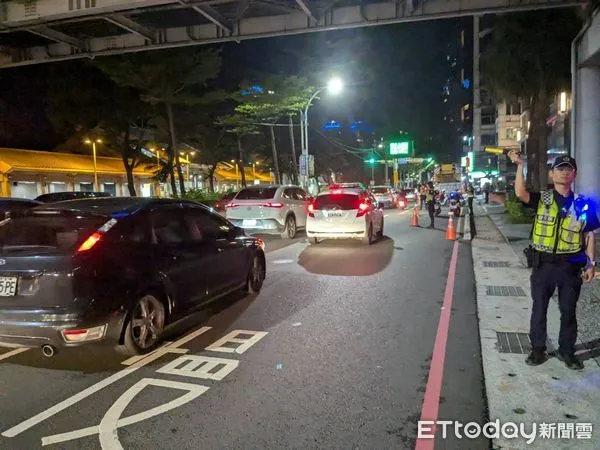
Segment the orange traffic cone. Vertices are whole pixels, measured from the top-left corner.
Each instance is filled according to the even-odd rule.
[[[419,223],[418,218],[419,214],[419,210],[417,206],[416,205],[413,211],[413,216],[411,222],[411,227],[419,227]]]
[[[456,235],[456,231],[454,225],[453,218],[453,214],[451,211],[449,214],[449,218],[448,225],[446,233],[446,240],[456,240],[457,236]]]

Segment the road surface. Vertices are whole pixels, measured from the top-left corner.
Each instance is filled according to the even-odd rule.
[[[93,347],[60,353],[52,359],[43,358],[40,351],[0,349],[0,449],[146,449],[150,448],[205,449],[261,448],[415,449],[418,421],[422,415],[443,420],[486,422],[472,262],[468,245],[445,240],[446,219],[439,219],[436,230],[410,227],[410,212],[386,211],[384,238],[370,247],[355,243],[329,241],[310,247],[303,237],[283,244],[267,239],[268,276],[258,297],[239,297],[220,302],[174,328],[166,347],[144,359],[125,360],[107,351]],[[487,440],[443,439],[438,431],[436,449],[488,449]],[[448,333],[444,333],[444,308],[450,308]],[[429,223],[425,214],[421,214],[421,225]]]

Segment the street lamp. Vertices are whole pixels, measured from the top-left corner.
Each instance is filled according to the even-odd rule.
[[[190,179],[191,164],[190,157],[190,156],[194,156],[196,152],[194,151],[190,151],[192,152],[180,152],[180,156],[182,156],[184,157],[188,167],[187,172],[187,181],[191,180]]]
[[[239,166],[238,162],[234,159],[233,160],[232,158],[231,163],[234,164],[236,172],[236,188],[239,189],[239,170]]]
[[[99,192],[98,180],[97,173],[97,168],[96,147],[96,143],[100,144],[103,141],[100,139],[93,140],[87,139],[84,142],[89,145],[91,144],[92,146],[93,153],[94,175],[94,191]]]
[[[312,102],[323,89],[327,89],[331,94],[336,95],[342,91],[343,87],[343,81],[339,78],[332,78],[326,87],[319,88],[310,98],[307,103],[303,113],[301,111],[301,143],[306,175],[302,176],[304,187],[307,187],[308,183],[308,111],[312,103]]]

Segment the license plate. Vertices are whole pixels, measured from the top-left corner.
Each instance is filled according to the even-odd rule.
[[[255,219],[251,219],[251,220],[246,219],[244,220],[243,221],[243,226],[245,227],[249,227],[256,226],[257,221]]]
[[[17,277],[0,277],[0,296],[15,296],[17,288]]]
[[[335,211],[329,211],[327,212],[327,216],[332,217],[340,217],[342,216],[342,212],[341,211],[337,211],[333,210]]]

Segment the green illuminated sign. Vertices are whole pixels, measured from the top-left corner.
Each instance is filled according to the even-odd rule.
[[[403,142],[391,142],[390,145],[390,155],[410,155],[410,143],[407,141]]]

